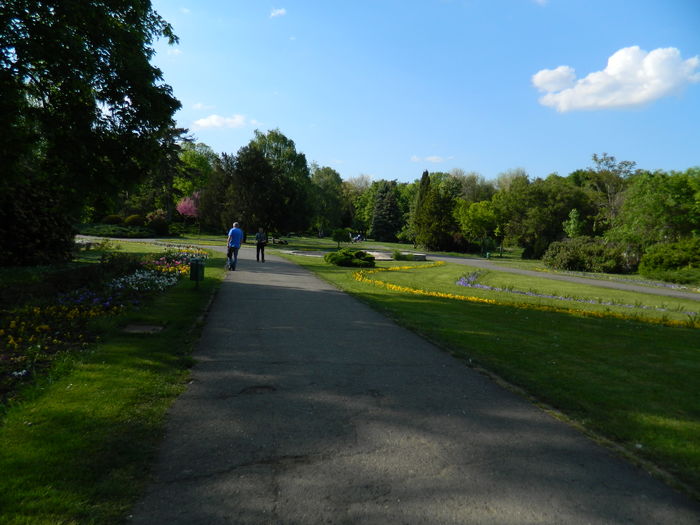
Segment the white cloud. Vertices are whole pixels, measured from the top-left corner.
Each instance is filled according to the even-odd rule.
[[[193,104],[192,108],[196,110],[205,110],[214,109],[215,106],[211,105],[207,105],[201,102],[196,102],[198,103]]]
[[[214,114],[207,117],[194,121],[194,129],[215,128],[239,128],[243,127],[247,124],[246,117],[242,115],[234,115],[231,117],[225,117]]]
[[[183,7],[184,8],[180,8],[180,12],[187,15],[191,13],[191,10],[187,8]]]
[[[272,9],[271,13],[270,14],[270,18],[273,18],[282,16],[286,15],[286,9],[284,8],[281,8],[277,9]]]
[[[542,105],[552,107],[561,112],[580,110],[592,110],[640,106],[658,99],[678,92],[686,86],[692,83],[700,82],[700,58],[696,56],[683,61],[678,48],[661,48],[647,52],[636,46],[621,49],[611,56],[604,70],[591,73],[585,77],[577,80],[574,69],[568,66],[561,66],[552,70],[544,69],[532,76],[533,85],[546,94],[538,100]]]
[[[550,0],[534,0],[535,3],[541,6],[545,6],[548,2]]]
[[[560,66],[553,70],[542,70],[535,74],[532,79],[534,85],[538,87],[542,91],[552,92],[559,91],[573,87],[576,79],[575,70],[568,66]]]
[[[447,157],[447,158],[439,156],[435,156],[419,157],[414,155],[410,157],[411,162],[416,162],[416,163],[420,162],[441,163],[454,158],[453,156]]]
[[[182,54],[183,52],[178,48],[170,48],[167,50],[167,54],[171,56],[178,56]]]

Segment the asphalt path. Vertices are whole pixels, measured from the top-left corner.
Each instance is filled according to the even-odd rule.
[[[294,264],[268,253],[267,263],[255,263],[253,250],[243,249],[237,271],[228,273],[211,307],[195,356],[191,384],[169,411],[166,435],[146,494],[133,510],[131,523],[144,524],[547,524],[699,524],[700,505],[622,460],[512,392],[501,387],[429,343]]]

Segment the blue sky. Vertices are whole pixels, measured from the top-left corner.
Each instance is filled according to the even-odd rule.
[[[700,164],[700,0],[272,0],[154,0],[154,8],[173,26],[181,42],[173,47],[159,40],[154,61],[184,106],[176,116],[178,124],[218,152],[234,153],[251,140],[254,130],[280,129],[310,161],[336,169],[345,180],[360,175],[411,182],[425,170],[445,172],[457,167],[492,179],[508,169],[523,168],[533,178],[556,172],[562,175],[592,165],[591,154],[606,152],[621,160],[633,160],[643,169],[683,170]]]

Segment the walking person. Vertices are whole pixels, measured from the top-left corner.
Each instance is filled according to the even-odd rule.
[[[235,271],[237,263],[239,249],[243,240],[243,232],[240,228],[238,222],[234,222],[233,227],[229,230],[227,244],[228,248],[227,253],[227,265],[229,270]]]
[[[265,262],[265,255],[264,250],[268,240],[265,232],[264,232],[263,228],[259,228],[259,229],[255,236],[256,244],[256,258],[257,262],[261,262],[261,258],[263,263]]]

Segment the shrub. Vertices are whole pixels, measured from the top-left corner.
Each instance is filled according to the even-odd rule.
[[[117,276],[129,274],[142,267],[142,258],[136,254],[113,252],[107,252],[101,257],[100,264],[103,276]]]
[[[622,244],[608,241],[604,239],[583,236],[552,243],[542,257],[543,264],[549,268],[560,270],[607,273],[629,273],[635,270],[634,257],[630,257]]]
[[[95,224],[79,225],[79,233],[86,235],[121,238],[147,238],[153,235],[153,231],[145,227],[130,227],[114,225]]]
[[[641,260],[639,267],[639,273],[647,277],[675,282],[688,283],[700,281],[700,238],[689,238],[677,242],[656,244],[649,247]]]
[[[101,223],[111,225],[120,225],[123,223],[123,219],[118,215],[114,214],[111,214],[106,216],[102,219]]]
[[[328,253],[324,256],[324,260],[329,263],[339,266],[350,267],[359,267],[366,268],[375,266],[375,260],[373,256],[361,250],[356,250],[349,248],[344,248],[335,252]]]
[[[170,232],[170,227],[167,220],[167,213],[163,210],[159,209],[150,213],[146,217],[146,224],[156,235],[163,236],[167,236]]]
[[[145,222],[144,218],[141,215],[135,214],[127,217],[124,221],[124,225],[127,226],[144,226]]]
[[[395,250],[392,254],[393,259],[399,261],[412,261],[415,259],[414,258],[412,253],[406,253],[402,252],[399,250]]]

